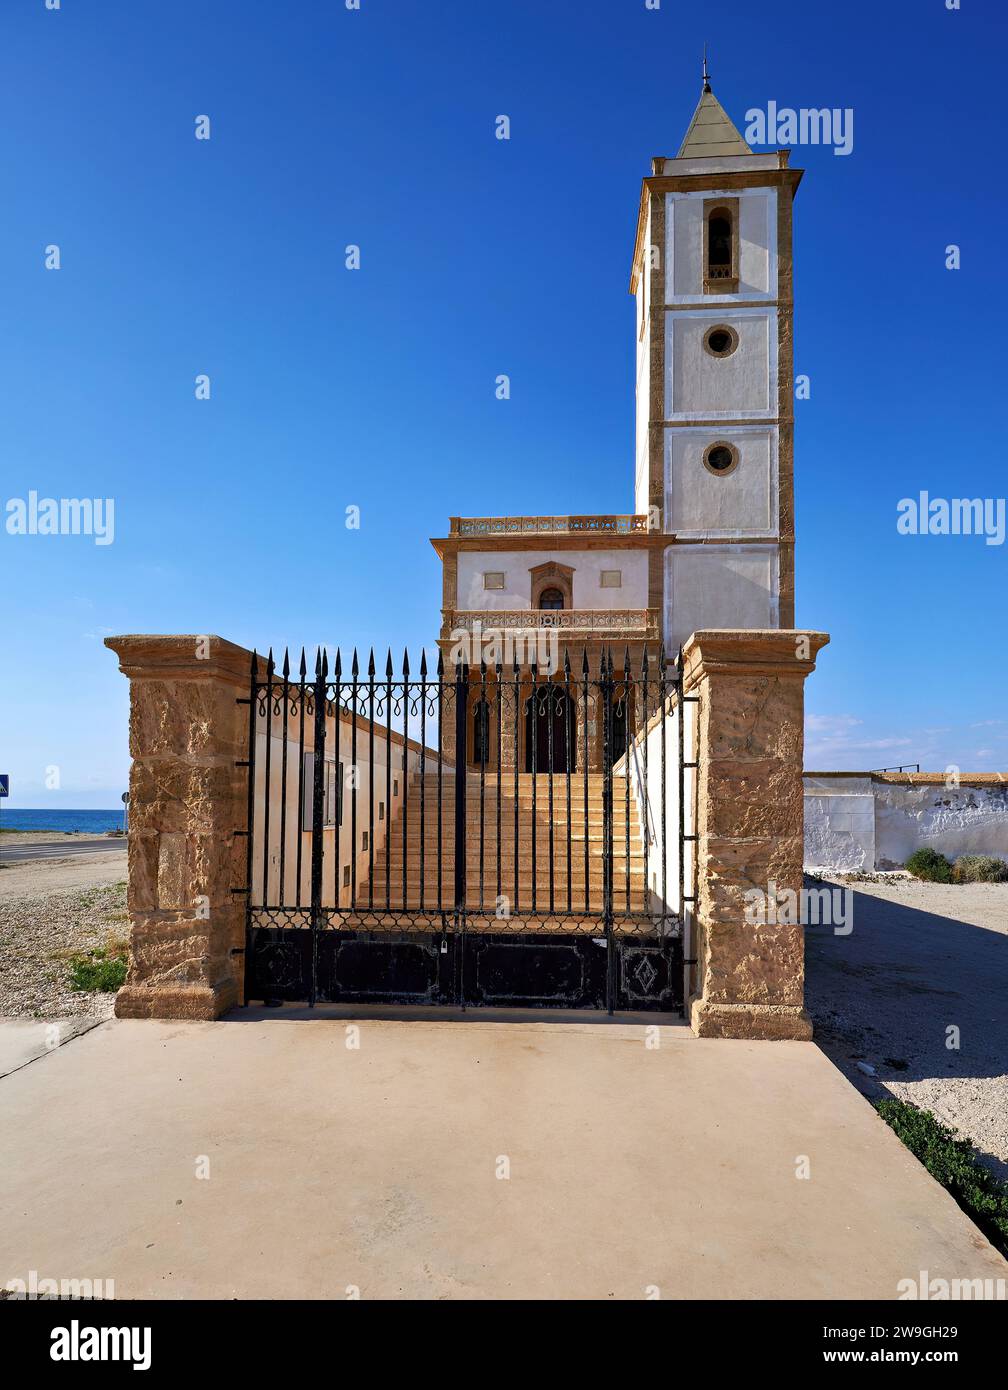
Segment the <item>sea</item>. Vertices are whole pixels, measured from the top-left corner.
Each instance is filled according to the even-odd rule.
[[[123,806],[108,810],[86,809],[77,810],[69,809],[10,809],[0,800],[0,830],[75,832],[97,834],[123,829],[124,823]]]

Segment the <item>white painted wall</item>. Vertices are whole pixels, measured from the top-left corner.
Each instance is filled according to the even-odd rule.
[[[878,781],[867,774],[861,777],[805,777],[805,867],[846,871],[899,869],[917,848],[932,847],[951,860],[965,854],[983,854],[1008,859],[1008,785],[948,788],[940,778],[932,785],[911,785]]]
[[[486,611],[531,609],[531,568],[553,561],[573,569],[573,607],[588,610],[645,609],[648,605],[647,551],[627,548],[609,550],[507,551],[501,550],[463,551],[458,554],[457,605],[460,609]],[[487,571],[504,572],[506,586],[501,590],[484,590],[483,574]],[[622,588],[601,588],[600,574],[604,570],[619,569],[622,574]]]
[[[695,193],[670,193],[666,195],[666,264],[672,271],[667,289],[667,302],[673,305],[703,296],[703,207],[706,200],[722,196],[739,200],[739,291],[734,295],[718,295],[718,301],[728,304],[734,301],[776,297],[777,279],[777,194],[774,188],[747,191],[711,189]]]
[[[671,311],[666,314],[665,418],[669,420],[729,419],[734,415],[755,418],[775,416],[777,407],[777,317],[775,309],[733,309],[726,303],[709,311]],[[738,346],[731,355],[719,359],[703,349],[703,336],[710,327],[724,324],[738,333]]]
[[[871,777],[867,775],[857,778],[805,778],[805,836],[804,857],[806,867],[812,870],[828,869],[851,872],[873,870],[875,866],[875,813]]]
[[[635,386],[636,392],[635,415],[635,511],[640,514],[647,513],[649,502],[648,460],[649,456],[648,433],[650,406],[651,354],[650,348],[651,328],[651,310],[650,306],[652,275],[650,250],[651,246],[651,215],[649,206],[645,221],[643,266],[636,293],[636,367]]]
[[[629,750],[629,766],[634,799],[642,834],[647,844],[647,882],[652,912],[679,913],[682,907],[679,888],[680,822],[678,760],[679,756],[679,722],[676,701],[671,697],[664,717],[655,717],[634,739]],[[696,761],[697,705],[689,702],[684,709],[684,758],[686,762]],[[695,830],[695,773],[688,769],[684,778],[685,826],[688,834]],[[687,843],[684,878],[686,896],[693,895],[693,856]],[[614,774],[623,776],[628,763],[626,754],[614,764]],[[666,771],[664,790],[661,775],[663,745]],[[647,769],[645,777],[645,745],[647,754]]]
[[[948,789],[944,786],[904,786],[875,782],[875,816],[876,866],[882,869],[902,866],[913,851],[923,846],[933,847],[951,859],[966,854],[992,855],[1008,859],[1008,786]]]
[[[776,535],[778,530],[777,463],[777,430],[772,428],[730,426],[723,429],[685,428],[665,431],[666,530],[685,536],[739,537]],[[716,476],[703,466],[703,453],[709,445],[722,440],[732,443],[739,450],[739,465],[727,476]]]
[[[336,830],[339,834],[339,905],[348,906],[351,888],[343,888],[344,867],[350,863],[353,793],[350,775],[354,750],[357,769],[356,881],[358,902],[366,901],[371,852],[363,847],[363,832],[369,831],[369,796],[374,807],[375,902],[384,901],[384,849],[387,831],[399,811],[408,776],[420,768],[420,753],[411,745],[405,752],[403,743],[391,743],[391,792],[387,792],[389,749],[382,715],[376,713],[374,732],[374,763],[370,763],[368,729],[358,726],[355,750],[348,718],[340,721],[338,760],[344,765],[343,819],[338,827],[333,820],[325,825],[323,837],[323,904],[336,906]],[[273,715],[270,739],[268,894],[270,906],[280,904],[280,847],[283,828],[284,862],[283,905],[294,906],[297,901],[297,849],[301,838],[301,905],[310,905],[311,877],[311,834],[302,830],[299,818],[299,770],[301,751],[298,720],[289,719],[286,781],[283,774],[282,716]],[[252,884],[254,905],[263,904],[266,777],[266,719],[261,717],[256,738],[255,771],[256,818]],[[326,735],[327,760],[336,765],[333,718],[328,717]],[[313,722],[310,717],[305,720],[303,752],[311,752],[314,746]],[[310,817],[312,786],[305,782],[304,803]],[[436,753],[427,755],[426,770],[436,772]],[[393,721],[393,733],[401,732],[401,715]],[[428,726],[428,739],[436,742],[437,730]],[[286,816],[282,826],[281,813],[286,800]]]
[[[774,628],[778,626],[778,551],[773,545],[697,545],[669,546],[665,552],[665,637],[667,650],[673,654],[693,631],[708,628]]]

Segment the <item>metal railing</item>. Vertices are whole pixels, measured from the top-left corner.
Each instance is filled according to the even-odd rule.
[[[544,610],[534,609],[512,610],[477,610],[445,609],[444,622],[450,628],[471,631],[477,627],[487,631],[494,629],[556,629],[589,634],[593,632],[638,635],[651,638],[658,637],[658,609],[584,609]]]

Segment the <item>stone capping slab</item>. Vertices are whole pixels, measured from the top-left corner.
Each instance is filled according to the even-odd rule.
[[[693,632],[683,646],[684,686],[688,691],[707,674],[743,672],[776,676],[805,677],[815,669],[815,659],[818,653],[830,640],[827,633],[809,630],[785,629],[712,629]],[[796,650],[800,639],[805,639],[810,653],[807,659],[797,657]]]
[[[215,635],[203,634],[189,634],[179,635],[136,634],[106,637],[103,643],[119,657],[120,670],[130,678],[221,679],[237,684],[249,684],[251,670],[252,652]],[[198,645],[206,643],[208,651],[206,658],[197,656]],[[259,658],[265,675],[266,656]]]
[[[958,773],[953,784],[949,784],[946,773],[877,773],[848,770],[818,771],[805,770],[803,776],[809,778],[870,778],[872,782],[894,785],[915,786],[938,786],[952,790],[964,787],[979,787],[1008,785],[1008,773],[1002,772],[980,773]]]

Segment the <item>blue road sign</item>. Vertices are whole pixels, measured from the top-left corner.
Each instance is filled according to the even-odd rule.
[[[9,796],[9,774],[0,774],[0,797],[5,797]]]

